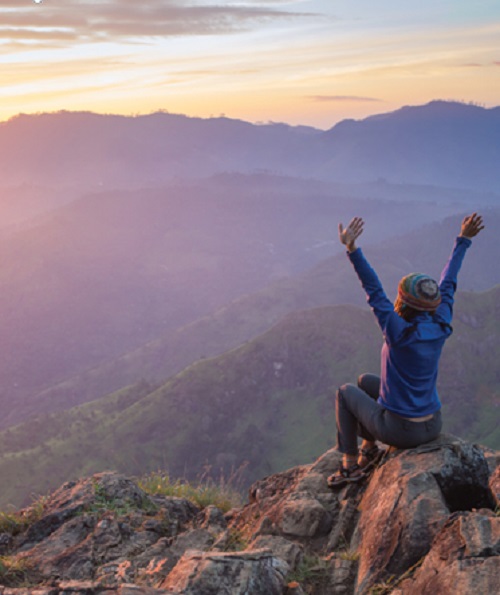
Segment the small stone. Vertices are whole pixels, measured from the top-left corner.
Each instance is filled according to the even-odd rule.
[[[280,527],[284,534],[293,536],[304,537],[309,537],[324,535],[330,531],[332,523],[331,517],[325,508],[315,499],[306,495],[303,497],[287,500],[282,506]]]
[[[262,535],[256,538],[250,545],[250,549],[267,549],[273,552],[273,554],[286,562],[293,571],[304,559],[304,550],[302,546],[281,536]]]

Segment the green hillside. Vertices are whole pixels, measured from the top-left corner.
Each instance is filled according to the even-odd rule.
[[[337,385],[354,380],[361,371],[378,372],[381,337],[371,312],[354,306],[329,306],[291,313],[266,333],[223,355],[195,363],[156,389],[142,382],[101,399],[62,413],[47,415],[2,432],[0,436],[0,476],[2,480],[0,506],[10,503],[19,504],[33,493],[42,493],[64,481],[97,471],[112,468],[132,475],[163,468],[175,476],[198,477],[202,472],[227,476],[246,462],[245,481],[311,460],[333,444],[335,436],[332,396]],[[458,295],[454,332],[444,352],[441,369],[440,390],[445,410],[446,430],[496,448],[500,447],[498,428],[498,401],[500,394],[498,371],[500,286],[483,293]]]

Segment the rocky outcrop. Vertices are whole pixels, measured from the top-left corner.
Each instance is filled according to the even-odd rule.
[[[250,489],[248,505],[225,514],[213,505],[202,510],[187,499],[148,495],[132,480],[111,472],[64,485],[46,499],[18,513],[13,520],[0,515],[0,595],[102,595],[208,595],[351,594],[494,593],[500,568],[500,518],[495,513],[499,503],[499,455],[449,435],[443,435],[437,440],[419,448],[388,453],[366,481],[333,491],[327,487],[326,477],[337,469],[341,455],[332,449],[310,465],[297,467],[256,482]]]
[[[359,553],[358,588],[363,592],[365,588],[390,576],[399,576],[419,561],[426,555],[435,536],[453,511],[478,509],[493,506],[493,501],[489,487],[489,469],[481,450],[477,447],[457,440],[442,439],[432,444],[402,452],[376,471],[360,503],[360,517],[357,526],[354,545]]]

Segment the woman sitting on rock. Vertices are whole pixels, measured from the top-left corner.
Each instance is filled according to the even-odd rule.
[[[396,301],[393,305],[386,295],[377,275],[355,243],[362,232],[364,223],[360,217],[354,218],[345,229],[339,223],[339,236],[341,243],[347,247],[348,255],[367,295],[367,299],[383,332],[384,342],[381,353],[381,377],[366,373],[358,378],[358,385],[345,384],[336,393],[337,448],[343,455],[339,471],[328,478],[329,487],[336,487],[363,479],[367,473],[380,459],[384,452],[376,446],[376,440],[401,448],[412,448],[437,438],[441,430],[441,406],[436,387],[439,360],[444,343],[452,333],[452,310],[458,275],[465,253],[471,244],[471,239],[484,228],[482,217],[474,213],[464,219],[451,256],[443,271],[439,285],[431,278],[421,273],[413,273],[400,280]],[[358,453],[358,434],[363,440]]]

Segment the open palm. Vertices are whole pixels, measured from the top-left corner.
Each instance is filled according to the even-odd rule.
[[[351,252],[354,248],[356,239],[362,234],[363,230],[364,222],[361,217],[354,217],[350,222],[346,228],[344,228],[342,223],[339,223],[338,228],[340,242],[345,245]]]

